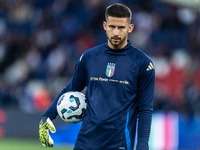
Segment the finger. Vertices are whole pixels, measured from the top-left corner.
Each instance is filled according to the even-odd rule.
[[[49,144],[53,146],[54,142],[50,135],[49,136]]]
[[[42,143],[43,146],[46,147],[47,147],[47,145]]]
[[[56,129],[54,125],[50,119],[49,117],[47,120],[47,121],[49,125],[48,127],[51,132],[54,133],[56,132]]]
[[[39,134],[40,134],[39,138],[41,142],[44,147],[52,147],[49,143],[49,129],[41,129],[40,131],[39,129]],[[52,144],[52,143],[51,142],[51,144]]]

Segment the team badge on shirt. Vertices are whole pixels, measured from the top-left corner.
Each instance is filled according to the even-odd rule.
[[[108,63],[107,66],[106,70],[106,74],[108,77],[112,77],[114,74],[115,68],[115,64],[113,63]]]

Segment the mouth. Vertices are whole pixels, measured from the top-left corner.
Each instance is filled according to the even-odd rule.
[[[121,41],[120,40],[120,38],[115,38],[117,37],[113,38],[110,38],[115,42]]]

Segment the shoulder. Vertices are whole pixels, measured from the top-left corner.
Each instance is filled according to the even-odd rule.
[[[145,71],[151,72],[150,70],[154,71],[154,65],[152,59],[145,53],[141,50],[133,46],[131,46],[127,52],[127,54],[137,65],[139,69],[140,74],[142,72],[147,72]]]
[[[100,53],[102,53],[105,49],[105,43],[103,44],[101,44],[94,47],[90,49],[89,49],[82,54],[81,59],[84,59],[85,61],[88,60],[97,55]]]
[[[127,55],[132,59],[135,61],[136,59],[137,61],[138,62],[143,63],[151,61],[152,62],[151,58],[145,53],[141,50],[139,50],[141,49],[134,47],[132,44],[127,52]]]
[[[100,53],[105,50],[105,44],[102,44],[98,45],[90,49],[85,52],[84,51],[84,55],[88,56],[92,56],[97,54]]]

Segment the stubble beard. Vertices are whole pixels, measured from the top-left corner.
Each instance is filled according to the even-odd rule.
[[[124,42],[126,40],[127,36],[126,36],[122,39],[117,37],[113,37],[109,38],[108,39],[111,45],[112,45],[114,49],[120,49],[120,47]],[[116,38],[120,40],[117,42],[115,42],[112,40]]]

